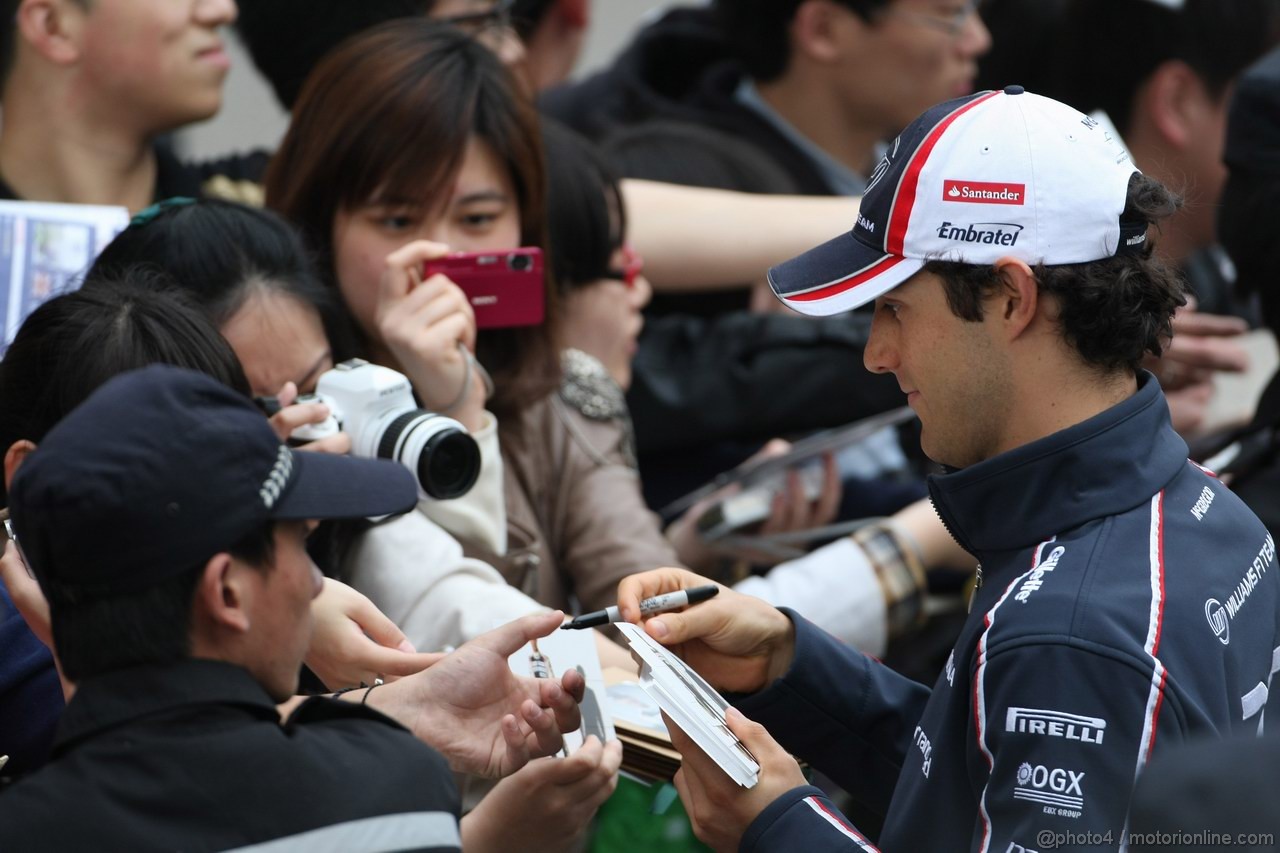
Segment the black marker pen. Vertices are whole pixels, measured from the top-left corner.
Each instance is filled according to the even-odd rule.
[[[649,615],[673,610],[709,599],[718,594],[719,585],[707,585],[661,595],[646,599],[640,602],[641,615]],[[581,615],[562,625],[561,629],[585,629],[623,621],[617,607],[611,606],[603,610]]]

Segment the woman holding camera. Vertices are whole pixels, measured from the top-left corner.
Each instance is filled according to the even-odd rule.
[[[266,181],[268,204],[298,224],[318,251],[322,275],[339,296],[358,339],[357,347],[338,356],[360,355],[407,373],[426,405],[428,392],[445,399],[443,373],[455,372],[451,393],[458,394],[457,366],[422,344],[423,326],[439,314],[421,304],[450,286],[440,274],[416,284],[425,262],[450,252],[511,250],[523,246],[545,247],[545,177],[536,116],[496,57],[462,33],[424,21],[407,20],[370,30],[334,51],[315,69],[296,105],[292,125],[270,168]],[[553,287],[544,287],[544,323],[509,329],[481,329],[476,338],[476,356],[493,375],[496,391],[488,406],[497,415],[506,482],[508,548],[502,554],[467,545],[496,564],[509,582],[548,606],[594,609],[610,605],[618,579],[646,567],[680,562],[641,500],[635,470],[626,463],[624,423],[609,412],[593,418],[560,394],[560,305]]]
[[[333,366],[334,338],[341,330],[333,321],[331,295],[320,283],[299,238],[290,226],[272,213],[218,200],[170,200],[140,214],[102,253],[90,273],[84,289],[92,292],[100,283],[141,267],[160,274],[149,279],[159,288],[175,287],[191,298],[232,345],[255,397],[274,397],[284,406],[272,419],[284,437],[328,416],[321,403],[290,404],[296,395],[315,392],[318,379]],[[430,518],[453,503],[472,501],[479,490],[494,492],[472,505],[471,515],[484,515],[474,507],[502,503],[500,482],[480,480],[465,497],[451,501],[423,500],[422,511],[375,526],[321,527],[323,545],[315,557],[327,574],[347,582],[369,596],[407,635],[417,647],[432,651],[460,644],[495,625],[543,608],[507,584],[489,565],[464,556],[458,541]],[[351,445],[345,432],[312,444],[310,448],[345,453]],[[496,457],[496,436],[480,435],[481,446]],[[481,410],[492,435],[494,420]]]

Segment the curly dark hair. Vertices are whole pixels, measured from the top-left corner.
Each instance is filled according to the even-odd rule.
[[[1047,266],[1039,263],[1033,270],[1041,294],[1052,295],[1060,307],[1059,322],[1064,337],[1087,364],[1106,374],[1127,371],[1137,374],[1145,354],[1161,355],[1172,334],[1172,318],[1177,308],[1187,303],[1188,287],[1181,275],[1154,255],[1151,239],[1140,251],[1082,263]],[[971,323],[983,320],[983,301],[1003,285],[1000,273],[993,267],[934,260],[925,264],[924,270],[942,278],[949,307],[956,316]],[[1122,221],[1128,223],[1146,221],[1150,227],[1172,214],[1181,204],[1180,198],[1157,181],[1136,171],[1130,180]]]

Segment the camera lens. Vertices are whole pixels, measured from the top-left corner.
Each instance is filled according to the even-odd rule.
[[[481,463],[478,445],[461,424],[452,419],[420,409],[404,410],[388,424],[377,441],[377,457],[398,461],[416,474],[422,495],[438,499],[452,499],[466,494],[478,479]]]
[[[526,271],[530,269],[532,265],[532,259],[529,255],[519,254],[514,254],[509,257],[508,263],[510,268],[515,271],[520,272]]]
[[[477,443],[467,432],[455,430],[438,431],[426,442],[418,459],[418,475],[420,481],[434,484],[441,493],[433,496],[440,498],[458,497],[466,493],[478,478],[481,462]]]

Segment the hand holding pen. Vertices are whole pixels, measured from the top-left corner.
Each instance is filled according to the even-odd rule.
[[[710,599],[719,593],[720,587],[714,584],[710,584],[663,594],[642,600],[639,605],[642,617],[669,611]],[[610,606],[603,610],[581,615],[561,625],[561,629],[575,630],[597,627],[602,625],[624,621],[617,606]]]
[[[640,604],[648,599],[675,592],[688,591],[710,583],[709,579],[684,569],[663,568],[628,576],[618,586],[618,609],[627,621],[641,624],[650,637],[674,651],[717,690],[740,693],[758,691],[783,674],[790,665],[794,654],[795,631],[790,618],[779,609],[759,599],[723,587],[713,599],[679,612],[645,618]]]

